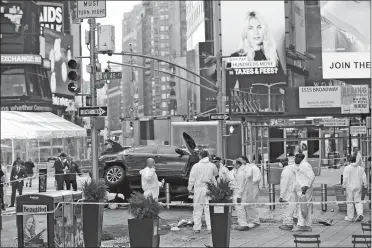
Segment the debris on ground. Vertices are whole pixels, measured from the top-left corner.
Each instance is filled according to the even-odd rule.
[[[177,227],[173,227],[169,230],[173,231],[177,231],[181,230],[181,229]]]
[[[326,226],[331,226],[333,222],[333,219],[329,220],[319,220],[318,223],[321,224],[325,225]]]

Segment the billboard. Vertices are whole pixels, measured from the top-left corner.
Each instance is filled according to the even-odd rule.
[[[284,1],[221,1],[221,22],[222,44],[222,55],[231,57],[226,59],[226,93],[229,97],[233,89],[239,89],[257,97],[258,107],[260,111],[270,111],[277,106],[282,106],[284,91],[283,87],[286,87],[286,66],[285,33],[285,5]]]
[[[64,32],[64,3],[58,3],[48,2],[38,1],[39,9],[39,15],[40,27],[48,28],[59,32]]]
[[[327,79],[366,78],[370,78],[370,55],[371,11],[371,1],[320,1],[322,48],[322,61],[323,78]]]
[[[200,75],[207,79],[216,85],[217,79],[216,60],[210,57],[213,53],[213,42],[198,42],[199,71]],[[200,112],[203,113],[216,107],[217,102],[216,93],[208,90],[200,86]],[[207,87],[212,88],[213,86],[204,79],[200,79],[200,84]],[[210,113],[216,112],[215,110]]]
[[[369,89],[368,85],[344,85],[346,86],[342,86],[342,96],[341,113],[344,114],[356,114],[369,113]]]
[[[295,1],[294,4],[295,8],[294,8],[295,28],[296,26],[295,38],[296,42],[295,45],[296,51],[302,54],[306,54],[306,36],[305,15],[305,1]]]
[[[300,108],[326,108],[341,107],[341,86],[310,86],[308,87],[299,87],[299,104]]]
[[[45,47],[45,52],[46,58],[51,61],[51,69],[48,73],[48,76],[50,83],[52,93],[58,96],[66,97],[70,98],[74,98],[74,94],[68,91],[68,80],[67,76],[68,72],[67,62],[72,56],[73,42],[73,38],[71,35],[65,34],[46,28],[44,29]]]

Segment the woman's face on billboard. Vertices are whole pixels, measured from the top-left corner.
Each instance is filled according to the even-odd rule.
[[[264,30],[260,22],[257,18],[254,17],[249,20],[248,33],[248,37],[247,37],[250,43],[253,47],[256,46],[262,45],[263,41],[264,34]]]

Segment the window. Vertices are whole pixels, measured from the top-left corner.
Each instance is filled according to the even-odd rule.
[[[162,85],[161,88],[163,91],[167,89],[166,85]]]
[[[158,149],[158,154],[166,154],[177,155],[177,153],[175,151],[175,147],[171,146],[159,146]]]
[[[3,71],[2,69],[1,78],[1,96],[4,97],[10,97],[27,95],[25,72],[24,68],[13,68],[7,69],[7,68]]]
[[[141,154],[153,154],[155,149],[155,147],[153,146],[145,146],[143,147],[139,147],[134,149],[134,153]]]

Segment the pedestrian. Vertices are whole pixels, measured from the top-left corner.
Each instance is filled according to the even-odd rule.
[[[65,175],[65,179],[66,189],[70,191],[71,185],[73,189],[75,191],[77,191],[77,183],[76,174],[77,174],[82,177],[82,173],[78,165],[73,159],[71,156],[68,156],[67,161],[69,169],[69,170],[68,174]]]
[[[295,163],[295,157],[292,151],[287,155],[287,159],[282,163],[284,168],[281,174],[280,187],[280,195],[279,202],[286,202],[293,203],[297,202],[296,185],[296,172],[298,169],[299,163],[297,166]],[[292,230],[297,218],[297,205],[295,204],[284,205],[283,214],[283,224],[279,228],[287,231]]]
[[[35,166],[31,158],[29,158],[29,160],[25,162],[25,166],[27,174],[26,185],[26,187],[32,187],[33,168],[35,167]]]
[[[363,168],[364,170],[365,168],[365,163],[364,163],[362,155],[359,149],[359,147],[353,147],[353,156],[356,156],[356,161],[357,165]]]
[[[249,203],[249,191],[251,190],[249,181],[252,181],[253,173],[252,168],[247,166],[246,160],[244,158],[244,162],[240,157],[236,162],[237,167],[236,176],[236,187],[237,191],[236,193],[237,199],[237,203],[238,203],[235,207],[237,214],[239,228],[238,226],[237,230],[242,231],[249,230],[248,215],[249,211],[247,205],[240,205],[239,203]]]
[[[2,188],[3,196],[2,201],[3,199],[3,206],[9,206],[9,198],[7,196],[7,189],[9,186],[9,180],[6,166],[2,165],[1,168],[1,169],[4,173],[4,176],[2,177],[0,177],[0,181],[3,187]]]
[[[343,174],[343,184],[344,192],[348,201],[361,201],[362,194],[362,190],[367,187],[367,180],[366,175],[363,168],[358,165],[356,156],[353,156],[350,160],[350,164],[345,167]],[[347,203],[347,215],[345,218],[346,221],[353,221],[355,212],[353,203]],[[359,202],[355,203],[356,215],[357,213],[356,221],[363,221],[363,204]]]
[[[207,189],[206,182],[210,182],[211,180],[215,182],[215,178],[218,174],[217,168],[214,164],[210,162],[208,156],[208,152],[203,150],[199,154],[200,161],[193,166],[190,173],[188,185],[188,190],[193,197],[193,218],[194,224],[193,229],[195,233],[200,233],[201,229],[201,219],[204,211],[205,219],[208,231],[209,233],[211,230],[211,225],[209,209],[208,205],[203,205],[209,203],[209,199],[206,194],[207,194]]]
[[[5,199],[5,194],[4,190],[6,182],[6,171],[5,167],[1,165],[0,170],[0,196],[1,200],[0,205],[1,203],[1,209],[4,210],[5,210],[5,204],[4,197]]]
[[[311,224],[312,226],[312,215],[313,205],[312,203],[313,183],[315,179],[315,175],[313,171],[312,166],[306,161],[304,161],[305,155],[301,153],[297,153],[295,157],[295,163],[299,165],[298,170],[296,172],[296,190],[298,201],[305,202],[303,203],[297,204],[298,222],[296,227],[291,231],[297,232],[301,232],[312,231]]]
[[[248,203],[257,203],[259,199],[259,185],[261,181],[261,172],[258,166],[252,163],[249,163],[248,158],[245,156],[241,156],[240,159],[243,165],[245,165],[247,168],[252,169],[252,177],[248,179],[247,183],[248,191],[248,195],[247,197]],[[248,226],[249,228],[253,228],[259,225],[259,213],[257,207],[256,207],[249,205],[247,207]]]
[[[152,158],[148,158],[147,161],[147,165],[144,169],[140,170],[142,188],[144,192],[144,196],[147,198],[148,196],[152,195],[153,199],[158,200],[159,194],[159,188],[163,186],[165,182],[164,179],[160,182],[159,183],[158,178],[156,173],[155,160]]]
[[[228,179],[228,176],[229,170],[223,163],[222,165],[222,160],[221,158],[214,155],[212,155],[211,158],[212,163],[214,163],[217,167],[218,170],[218,174],[217,179]]]
[[[14,166],[21,162],[21,158],[19,157],[17,157],[15,161],[14,161],[12,166]]]
[[[10,181],[12,186],[11,203],[10,207],[14,207],[16,196],[16,191],[18,190],[19,195],[22,195],[24,183],[24,179],[27,178],[26,167],[25,169],[23,161],[19,160],[18,159],[16,165],[12,167],[11,175],[10,177]]]
[[[230,171],[229,172],[227,176],[229,181],[230,181],[231,188],[232,188],[234,193],[233,194],[233,202],[236,203],[237,203],[237,201],[238,195],[237,197],[238,191],[237,179],[236,176],[238,171],[242,164],[239,160],[234,160],[233,163],[233,169]]]
[[[65,153],[61,153],[57,160],[54,163],[55,174],[55,178],[57,186],[57,190],[63,190],[64,188],[65,175],[66,171],[66,166],[65,164],[67,160],[67,156]]]

